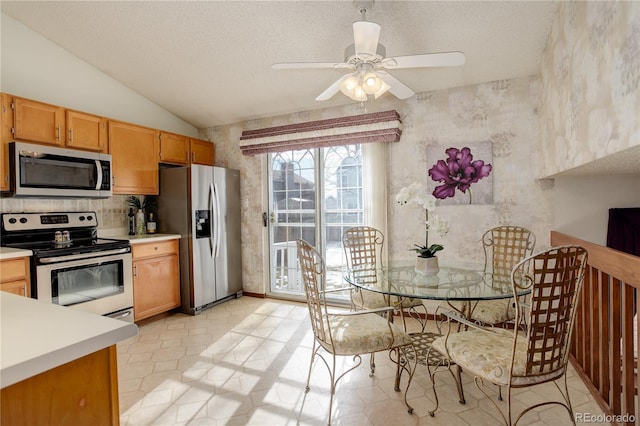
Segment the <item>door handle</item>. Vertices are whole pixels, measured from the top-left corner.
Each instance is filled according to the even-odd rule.
[[[268,216],[267,212],[263,212],[262,215],[263,227],[267,227],[268,225]]]

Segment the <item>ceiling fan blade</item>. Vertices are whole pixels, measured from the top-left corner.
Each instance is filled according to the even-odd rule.
[[[381,28],[379,24],[369,21],[355,21],[353,24],[354,41],[356,54],[362,54],[375,55],[377,50],[378,42]]]
[[[380,70],[376,71],[376,73],[382,81],[384,81],[389,87],[388,91],[400,99],[405,99],[409,98],[415,94],[413,90],[387,72]]]
[[[420,67],[435,67],[458,66],[465,64],[465,57],[464,52],[454,51],[452,52],[446,52],[423,54],[402,56],[386,58],[381,62],[380,66],[387,69],[415,68]]]
[[[272,69],[307,69],[328,68],[332,68],[334,69],[339,68],[350,68],[351,65],[344,63],[316,62],[287,62],[285,63],[276,63],[272,64]]]
[[[340,84],[352,74],[346,74],[339,79],[335,82],[319,95],[314,99],[317,101],[322,101],[327,100],[334,96],[340,89]]]

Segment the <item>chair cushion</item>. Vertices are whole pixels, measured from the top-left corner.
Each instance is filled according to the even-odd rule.
[[[465,371],[472,375],[477,376],[499,385],[507,385],[510,367],[514,334],[513,330],[497,329],[491,329],[495,332],[487,332],[479,330],[470,330],[457,333],[451,333],[446,341],[446,350],[445,346],[445,336],[435,339],[432,346],[444,355],[448,354],[452,362],[456,363]],[[539,383],[559,377],[564,373],[564,367],[562,371],[548,372],[547,374],[525,377],[526,359],[526,352],[527,348],[526,339],[521,332],[521,338],[517,339],[516,354],[514,361],[512,385],[517,386]]]
[[[385,318],[373,313],[355,315],[329,315],[329,321],[334,347],[333,351],[328,343],[320,342],[325,349],[338,355],[352,355],[370,353],[386,350],[413,343],[410,336],[397,326],[389,322]]]
[[[383,294],[367,290],[359,289],[352,294],[352,301],[354,305],[358,310],[375,309],[389,306],[387,300]]]
[[[515,319],[515,314],[514,299],[508,299],[484,300],[478,302],[472,314],[471,319],[486,324],[499,324]]]
[[[402,298],[400,306],[403,308],[416,307],[424,306],[421,299],[409,298]],[[395,302],[397,305],[397,299],[399,298],[396,298]]]

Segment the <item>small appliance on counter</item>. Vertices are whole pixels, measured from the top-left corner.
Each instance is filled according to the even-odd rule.
[[[2,213],[1,218],[2,236],[0,240],[2,246],[30,250],[34,253],[31,259],[31,275],[32,297],[36,299],[133,322],[133,285],[131,248],[128,240],[97,238],[98,221],[94,211],[84,212],[26,213]]]

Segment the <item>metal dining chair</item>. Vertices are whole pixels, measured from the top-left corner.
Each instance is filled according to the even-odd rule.
[[[526,323],[525,331],[517,327],[511,330],[493,327],[483,327],[452,312],[446,312],[449,322],[449,330],[446,335],[434,340],[431,349],[442,354],[444,362],[429,372],[432,382],[436,405],[429,413],[433,416],[439,405],[435,384],[435,375],[444,368],[450,369],[454,364],[473,377],[477,387],[499,412],[505,424],[510,425],[517,423],[523,415],[535,408],[551,404],[561,405],[567,410],[573,423],[574,417],[568,390],[566,373],[574,321],[588,257],[586,249],[578,246],[561,246],[527,257],[514,267],[511,274],[512,292],[516,295],[515,320],[517,324]],[[552,381],[562,396],[562,401],[549,400],[529,406],[514,417],[512,402],[512,389],[539,385]],[[507,409],[505,413],[484,388],[485,381],[507,389]],[[463,323],[468,328],[463,331],[451,332]],[[564,383],[563,390],[556,381],[562,379]],[[526,304],[519,300],[527,297]]]
[[[345,254],[347,268],[357,275],[360,282],[376,283],[378,270],[383,267],[382,260],[382,251],[384,243],[384,235],[378,229],[367,226],[357,226],[345,230],[342,237],[342,243]],[[423,331],[428,317],[426,308],[420,299],[401,299],[358,288],[353,288],[351,295],[352,306],[355,310],[364,309],[375,309],[380,307],[392,305],[401,308],[402,320],[405,331],[407,330],[406,317],[413,318],[419,322]],[[418,312],[423,309],[424,313]]]
[[[410,372],[404,396],[404,401],[410,414],[414,411],[407,401],[407,392],[415,370],[415,363],[410,364],[410,353],[414,352],[411,337],[402,329],[390,321],[394,308],[389,306],[368,310],[328,313],[325,295],[330,291],[325,290],[325,262],[321,255],[305,240],[297,240],[298,257],[314,336],[310,365],[305,392],[309,392],[312,367],[316,358],[320,358],[328,369],[331,381],[330,392],[329,419],[327,423],[331,423],[333,400],[337,384],[347,373],[361,365],[361,355],[384,351],[389,351],[396,354],[396,358],[391,360]],[[338,376],[336,369],[336,356],[350,356],[356,363]],[[329,353],[330,359],[324,358],[323,352]],[[379,313],[389,313],[385,318]],[[344,291],[344,289],[334,289],[333,291]]]
[[[482,235],[482,242],[485,262],[484,267],[485,279],[495,286],[510,286],[510,275],[514,266],[523,259],[533,254],[536,241],[535,235],[529,230],[523,227],[510,225],[505,225],[489,229]],[[470,312],[464,312],[463,316],[479,324],[495,326],[505,325],[515,320],[515,306],[514,299],[484,300],[478,301],[468,307],[456,302],[439,306],[436,312],[437,316],[443,311],[453,308],[459,312],[470,310]]]

